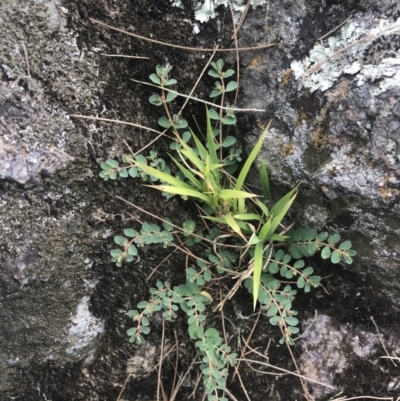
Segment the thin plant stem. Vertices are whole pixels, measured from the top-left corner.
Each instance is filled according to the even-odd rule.
[[[104,23],[94,19],[90,18],[89,21],[93,23],[124,34],[130,36],[153,43],[166,46],[175,48],[189,51],[206,52],[215,52],[213,51],[222,52],[241,51],[260,50],[273,47],[275,43],[250,47],[245,47],[237,49],[225,49],[205,48],[196,48],[178,45],[152,39],[139,35],[117,28]]]

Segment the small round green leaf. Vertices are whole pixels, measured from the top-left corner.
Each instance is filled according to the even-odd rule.
[[[350,250],[352,246],[351,242],[347,240],[348,241],[345,241],[339,245],[339,249],[345,251],[346,251]]]
[[[166,82],[163,84],[166,86],[172,85],[177,83],[177,80],[173,78],[171,79],[170,79]]]
[[[171,124],[169,120],[165,117],[161,117],[158,121],[158,123],[161,127],[166,128],[170,128],[171,126]]]
[[[128,247],[128,252],[130,255],[135,256],[138,254],[137,248],[132,244]]]
[[[336,250],[335,249],[332,253],[331,258],[331,262],[335,264],[339,263],[341,261],[341,257],[338,251]]]
[[[152,82],[158,85],[162,84],[161,83],[161,81],[159,77],[159,76],[153,73],[154,74],[149,75],[151,76],[149,77]]]
[[[233,69],[229,69],[223,73],[223,77],[226,78],[227,78],[235,74],[235,71]]]
[[[237,82],[233,81],[231,81],[231,83],[230,81],[226,87],[225,91],[228,92],[232,91],[236,89],[238,85]]]
[[[227,136],[224,140],[222,144],[223,147],[229,147],[236,143],[236,138],[232,136]]]
[[[138,233],[137,232],[137,231],[131,228],[129,228],[124,230],[124,235],[126,235],[128,237],[132,238],[136,237]]]
[[[335,244],[340,241],[340,237],[341,238],[339,234],[335,234],[331,235],[328,239],[328,243],[331,244]]]
[[[304,276],[300,276],[297,281],[297,287],[301,289],[302,287],[303,289],[305,285],[305,281],[303,277]]]
[[[183,234],[185,235],[189,235],[189,234],[194,232],[195,228],[195,222],[193,220],[189,219],[183,223],[183,229],[187,232]]]
[[[210,119],[215,120],[219,120],[219,116],[218,112],[214,109],[210,109],[208,112]]]
[[[156,106],[161,106],[163,103],[161,97],[158,95],[152,95],[151,97],[150,95],[149,102],[152,104]]]
[[[166,102],[170,102],[174,100],[178,95],[177,93],[172,92],[168,92],[167,96],[166,97]]]
[[[111,250],[110,253],[113,258],[117,258],[123,254],[123,251],[119,249],[113,249],[115,250]]]
[[[331,254],[331,249],[327,246],[326,246],[322,249],[321,253],[321,257],[322,259],[326,259],[330,258]]]
[[[114,238],[114,242],[119,245],[122,246],[126,245],[128,243],[128,239],[122,236],[115,236]]]
[[[285,317],[285,320],[288,325],[292,326],[296,326],[298,323],[298,319],[294,317]]]

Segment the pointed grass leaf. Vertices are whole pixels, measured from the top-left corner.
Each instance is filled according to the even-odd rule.
[[[163,172],[145,164],[137,160],[136,162],[137,166],[141,168],[146,174],[155,176],[156,177],[162,181],[179,188],[183,188],[192,189],[192,187],[191,186],[176,178],[169,174]]]
[[[260,280],[262,271],[263,261],[263,242],[262,244],[261,242],[256,244],[255,249],[253,265],[253,309],[255,309],[258,297],[259,290],[260,284]]]
[[[250,169],[253,163],[260,151],[264,140],[269,130],[270,122],[267,127],[263,132],[257,142],[253,148],[244,165],[242,169],[236,182],[235,189],[240,191],[246,179]]]
[[[219,194],[219,198],[224,199],[233,199],[250,198],[257,197],[257,195],[243,191],[234,190],[230,189],[222,189]]]
[[[269,201],[271,198],[270,194],[269,179],[267,171],[265,164],[261,161],[260,164],[259,168],[259,172],[260,180],[263,191],[264,198]]]
[[[183,188],[167,185],[159,185],[157,186],[153,186],[151,187],[161,191],[176,195],[186,196],[192,198],[196,198],[201,200],[209,204],[212,204],[212,199],[208,196],[199,191],[192,189]]]
[[[276,203],[270,211],[270,216],[273,216],[273,220],[272,220],[270,228],[266,236],[267,239],[274,233],[285,216],[287,212],[291,206],[296,197],[299,184],[288,193]]]

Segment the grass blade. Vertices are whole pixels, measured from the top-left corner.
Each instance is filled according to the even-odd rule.
[[[267,171],[265,164],[261,161],[260,163],[259,172],[260,179],[263,191],[263,193],[264,197],[267,201],[271,199],[270,194],[269,179]]]
[[[202,184],[189,169],[186,168],[180,163],[171,156],[170,156],[172,160],[179,169],[184,175],[192,184],[193,186],[199,188],[197,189],[202,190]]]
[[[293,202],[296,197],[299,184],[282,198],[278,201],[270,211],[270,215],[273,219],[269,230],[267,234],[266,239],[268,240],[275,231],[291,206]]]
[[[229,189],[222,189],[219,194],[219,198],[224,199],[230,199],[234,200],[235,199],[248,198],[257,197],[257,195],[256,194],[252,194],[244,191],[240,191]]]
[[[259,290],[260,284],[260,280],[262,271],[263,257],[263,244],[264,243],[260,242],[256,244],[255,248],[254,259],[253,282],[253,308],[255,309],[258,297]]]
[[[241,171],[237,180],[235,188],[236,190],[240,190],[242,187],[253,163],[261,149],[264,140],[268,132],[271,123],[269,123],[261,135],[259,139],[248,157]]]
[[[176,178],[169,174],[163,172],[150,166],[140,162],[136,161],[135,160],[135,165],[143,170],[146,174],[151,175],[169,184],[177,187],[182,188],[192,189],[192,187],[184,182]]]
[[[179,187],[168,185],[157,185],[155,186],[151,186],[149,187],[155,188],[161,191],[169,193],[176,195],[186,196],[194,198],[197,198],[212,206],[212,199],[208,196],[202,192],[196,190],[192,188],[191,189]]]
[[[216,164],[220,162],[220,160],[217,154],[215,143],[213,130],[211,124],[211,120],[210,120],[208,108],[206,106],[207,131],[207,139],[208,149],[212,162],[212,163]]]

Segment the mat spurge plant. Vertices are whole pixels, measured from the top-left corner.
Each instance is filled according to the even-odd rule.
[[[309,227],[287,229],[285,218],[299,191],[299,184],[274,203],[266,167],[263,163],[259,162],[260,192],[255,193],[246,187],[246,181],[267,136],[269,125],[262,133],[242,165],[242,151],[236,144],[236,137],[224,135],[224,127],[236,122],[233,108],[223,108],[226,94],[238,87],[235,81],[225,82],[234,75],[234,70],[223,71],[224,62],[218,59],[208,75],[219,79],[209,97],[221,97],[221,104],[214,109],[205,109],[206,131],[204,144],[189,127],[186,120],[170,112],[169,105],[179,94],[169,88],[178,82],[170,76],[171,67],[157,67],[156,72],[150,76],[151,81],[160,87],[160,93],[150,96],[150,104],[164,107],[165,115],[158,120],[159,125],[172,131],[175,139],[171,146],[170,165],[153,151],[147,156],[140,154],[123,156],[121,165],[113,159],[102,163],[101,177],[107,180],[127,177],[140,178],[167,197],[178,196],[187,201],[193,201],[198,211],[196,220],[187,220],[180,226],[170,221],[167,216],[159,216],[163,226],[144,223],[139,231],[131,228],[124,229],[124,236],[118,235],[113,239],[120,248],[111,251],[112,260],[119,266],[124,262],[131,262],[142,246],[156,243],[168,248],[177,242],[191,262],[186,268],[187,282],[172,287],[169,282],[157,282],[156,287],[150,289],[150,299],[137,304],[137,309],[128,312],[136,326],[128,330],[130,341],[139,344],[144,342],[144,336],[150,332],[149,319],[154,313],[161,313],[166,320],[176,319],[179,309],[187,314],[188,332],[202,360],[201,369],[204,387],[209,400],[226,400],[219,392],[225,389],[229,366],[235,365],[237,356],[207,320],[207,308],[212,302],[216,279],[227,278],[230,290],[226,297],[214,310],[218,309],[233,296],[242,283],[252,296],[254,309],[259,304],[273,326],[278,326],[282,334],[281,343],[294,344],[293,336],[299,332],[297,314],[292,305],[298,290],[308,291],[319,286],[322,277],[314,274],[314,268],[306,265],[304,259],[318,254],[334,263],[344,262],[350,265],[356,253],[349,241],[340,242],[340,235],[317,231]]]

